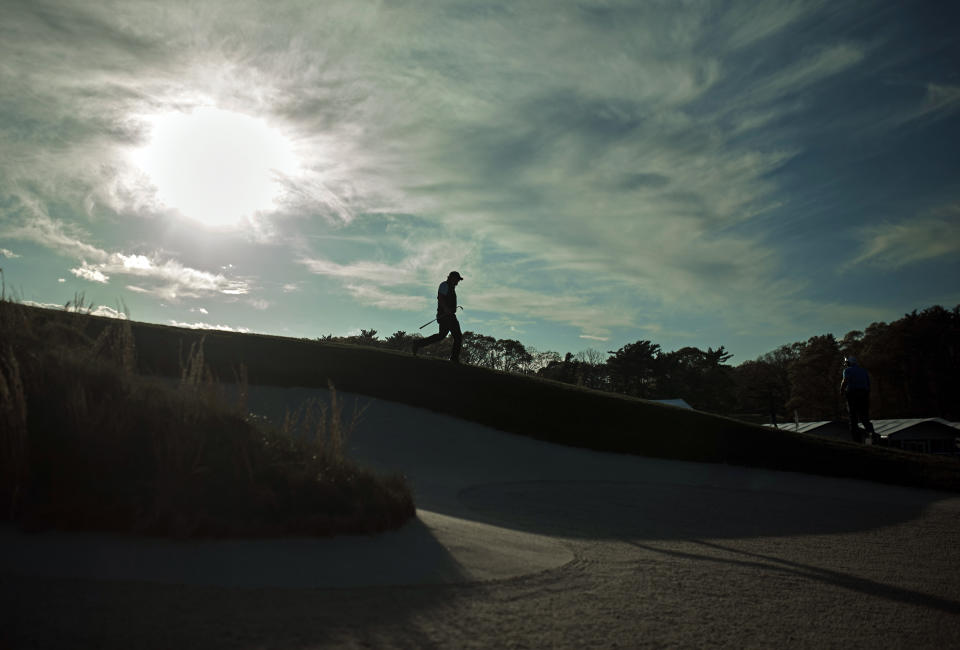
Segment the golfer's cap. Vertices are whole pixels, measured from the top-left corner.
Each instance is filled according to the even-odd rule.
[[[448,276],[448,279],[455,279],[461,281],[463,280],[463,277],[456,271],[451,271]]]
[[[848,366],[852,366],[857,365],[857,359],[852,356],[848,356],[845,358],[845,362]]]

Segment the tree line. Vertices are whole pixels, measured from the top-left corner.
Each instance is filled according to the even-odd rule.
[[[798,418],[805,421],[845,418],[845,406],[838,389],[845,356],[855,356],[871,375],[871,417],[876,418],[938,417],[960,421],[960,304],[949,311],[939,305],[911,313],[892,323],[875,322],[863,330],[850,331],[839,340],[831,333],[783,346],[735,367],[728,363],[732,356],[723,346],[704,350],[690,346],[667,352],[651,340],[639,340],[606,353],[593,349],[562,355],[552,351],[542,352],[513,339],[499,339],[469,331],[464,333],[461,362],[507,372],[528,374],[597,390],[610,391],[647,399],[683,399],[696,409],[758,422],[781,422]],[[319,339],[403,350],[421,335],[399,331],[381,340],[375,330],[361,330],[360,334],[348,337],[327,336]],[[452,341],[448,340],[421,351],[422,355],[448,359]]]

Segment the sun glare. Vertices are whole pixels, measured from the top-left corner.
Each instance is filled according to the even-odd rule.
[[[296,174],[298,164],[290,141],[261,119],[212,107],[203,107],[188,113],[176,112],[150,118],[152,126],[150,139],[146,146],[134,153],[134,161],[149,177],[156,189],[158,198],[167,206],[190,218],[212,227],[230,226],[256,213],[274,209],[282,190],[281,177]]]

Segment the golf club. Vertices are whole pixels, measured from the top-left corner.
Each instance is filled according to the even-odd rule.
[[[422,325],[419,329],[422,329],[427,326],[436,321],[440,318],[456,313],[456,310],[453,311],[455,312],[442,314],[435,318]],[[456,309],[463,310],[463,306],[458,306]]]

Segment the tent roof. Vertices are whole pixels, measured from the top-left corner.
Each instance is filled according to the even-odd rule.
[[[940,418],[908,418],[904,419],[883,419],[871,421],[877,434],[884,438],[925,424],[929,426],[931,423],[935,428],[948,427],[956,429],[956,435],[960,438],[960,423],[952,423]],[[831,425],[848,426],[845,422],[834,420],[826,421],[800,422],[798,427],[794,422],[788,422],[778,425],[779,429],[806,433],[815,433],[817,429]],[[773,427],[772,423],[764,426]]]

